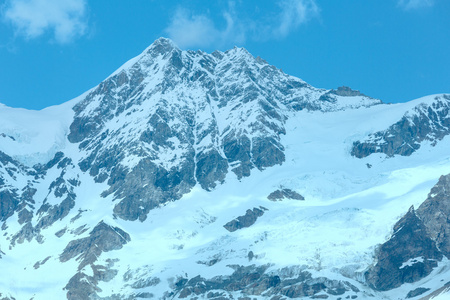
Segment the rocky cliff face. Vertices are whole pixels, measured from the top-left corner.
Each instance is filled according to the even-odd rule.
[[[334,93],[333,101],[324,101],[319,97],[327,91],[315,89],[299,79],[289,76],[262,60],[253,57],[244,49],[235,48],[226,52],[215,52],[209,55],[203,52],[181,51],[169,39],[159,39],[142,54],[131,66],[119,70],[96,88],[74,107],[75,113],[74,121],[70,126],[69,141],[78,144],[85,157],[78,163],[82,171],[87,171],[99,182],[107,182],[110,187],[103,195],[113,194],[115,199],[120,199],[114,209],[116,216],[128,220],[144,220],[150,210],[168,201],[178,200],[198,183],[206,190],[210,190],[223,181],[230,170],[239,178],[250,176],[252,169],[263,170],[268,167],[281,164],[285,161],[284,148],[280,140],[285,131],[286,111],[306,109],[327,111],[342,109],[342,103],[336,97],[360,97],[360,93]],[[380,104],[379,100],[364,97],[356,106]]]
[[[431,190],[426,200],[421,204],[417,210],[417,214],[422,220],[431,239],[435,241],[438,248],[447,258],[450,258],[450,182],[450,174],[443,176],[441,176],[438,182]]]
[[[436,244],[428,235],[423,223],[417,216],[412,206],[407,214],[394,225],[394,232],[390,239],[379,248],[377,255],[377,263],[366,275],[367,280],[372,287],[378,290],[389,290],[400,286],[405,283],[412,283],[429,275],[438,262],[442,260],[442,253],[437,249]]]
[[[354,142],[351,153],[355,157],[362,158],[374,153],[383,153],[389,156],[397,155],[408,156],[420,148],[423,141],[427,141],[433,145],[435,145],[446,136],[450,133],[450,119],[449,115],[450,99],[450,95],[436,96],[432,103],[421,103],[408,112],[397,122],[385,130],[370,134],[365,140]]]
[[[405,283],[410,283],[415,282],[429,275],[431,272],[444,257],[450,258],[448,233],[449,235],[450,197],[450,173],[449,175],[441,176],[438,182],[431,190],[427,198],[419,207],[416,212],[412,206],[407,214],[398,221],[394,227],[394,233],[386,243],[382,244],[377,254],[377,263],[365,275],[368,281],[375,289],[382,290],[387,290],[395,288]]]

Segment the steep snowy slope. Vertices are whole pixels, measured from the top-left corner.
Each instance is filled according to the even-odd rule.
[[[445,175],[450,173],[448,117],[450,95],[433,95],[402,104],[388,105],[345,87],[334,90],[317,89],[239,48],[209,54],[199,51],[181,51],[169,40],[163,38],[156,41],[139,56],[129,61],[96,87],[70,102],[40,111],[30,111],[0,106],[0,266],[9,273],[0,283],[0,296],[6,299],[173,299],[182,298],[235,299],[338,298],[379,299],[416,299],[445,291],[450,272],[444,219],[450,196],[445,191]],[[428,204],[439,208],[434,215],[425,213]],[[396,262],[383,257],[397,257]]]

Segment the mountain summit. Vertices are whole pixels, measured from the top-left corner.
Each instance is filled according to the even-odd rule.
[[[263,169],[285,162],[284,147],[280,142],[288,112],[305,109],[312,110],[331,111],[343,109],[351,103],[351,107],[378,105],[380,101],[356,94],[342,96],[333,91],[320,90],[312,87],[301,80],[287,75],[265,62],[250,55],[245,49],[237,48],[224,52],[209,54],[199,51],[181,51],[170,40],[162,38],[156,41],[138,57],[103,82],[74,107],[75,115],[68,137],[70,142],[80,143],[79,150],[86,152],[80,164],[82,171],[87,171],[99,182],[107,181],[111,187],[103,195],[114,194],[116,199],[121,199],[114,211],[117,216],[128,220],[144,219],[149,210],[168,201],[178,200],[198,183],[204,190],[210,190],[223,181],[229,169],[240,179],[251,174],[252,169]],[[116,182],[117,176],[124,179]]]
[[[439,281],[448,274],[447,250],[443,249],[443,218],[408,208],[430,198],[445,202],[445,196],[426,196],[440,178],[435,190],[445,185],[442,175],[450,173],[448,129],[450,95],[434,95],[402,104],[388,105],[345,86],[329,90],[315,88],[298,78],[288,75],[242,48],[236,48],[223,52],[181,51],[170,39],[160,38],[139,55],[126,63],[97,86],[70,102],[38,112],[0,107],[0,263],[11,277],[0,284],[1,299],[145,299],[204,298],[213,299],[360,298],[399,297],[431,293],[443,287]],[[395,247],[404,247],[403,237],[411,237],[429,248],[398,251],[395,261],[386,261]],[[398,277],[387,285],[383,267]],[[387,242],[392,227],[399,233]],[[427,205],[445,208],[445,203]],[[409,225],[402,232],[398,224]],[[419,228],[412,235],[407,228]]]

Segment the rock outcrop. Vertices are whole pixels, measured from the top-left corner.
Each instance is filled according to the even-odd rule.
[[[394,232],[390,239],[379,248],[377,255],[377,263],[365,275],[367,281],[372,288],[383,291],[389,290],[400,286],[404,283],[411,283],[423,278],[430,274],[433,269],[443,257],[442,253],[438,250],[435,243],[429,236],[423,223],[417,216],[413,207],[411,207],[407,214],[396,223],[394,227]]]
[[[76,257],[77,260],[80,261],[78,269],[80,270],[87,265],[94,263],[103,252],[121,249],[123,245],[130,241],[130,236],[125,232],[119,228],[108,225],[102,221],[90,232],[88,237],[70,241],[59,258],[62,263]]]
[[[209,299],[235,299],[233,295],[239,294],[242,298],[238,299],[253,299],[244,297],[258,296],[270,299],[291,299],[307,297],[314,299],[326,299],[331,296],[347,295],[348,298],[356,296],[359,291],[359,289],[347,281],[330,280],[322,277],[314,278],[309,272],[296,270],[295,268],[287,268],[275,271],[267,272],[269,265],[259,266],[254,265],[246,266],[236,266],[230,266],[235,271],[229,276],[219,276],[209,279],[198,276],[191,278],[179,278],[173,285],[173,291],[166,293],[165,299],[177,298],[182,299],[192,299],[195,297],[205,297]]]
[[[438,248],[446,257],[450,259],[450,174],[443,176],[441,176],[438,182],[431,190],[426,200],[421,204],[417,210],[417,214],[423,222],[430,237],[435,241]]]
[[[231,232],[233,232],[237,230],[249,227],[255,223],[257,219],[263,215],[264,214],[264,210],[268,210],[266,208],[262,207],[258,208],[253,208],[253,210],[248,209],[245,215],[237,217],[237,218],[227,223],[223,226],[226,229]]]
[[[290,189],[286,188],[281,188],[283,189],[279,189],[269,194],[267,198],[272,201],[282,201],[283,199],[300,200],[305,200],[303,196],[296,192]]]
[[[450,233],[450,174],[440,177],[439,181],[431,190],[426,200],[421,204],[416,211],[412,206],[407,214],[396,223],[394,227],[394,233],[388,241],[381,245],[376,255],[376,263],[365,275],[367,282],[374,288],[378,290],[388,290],[398,287],[404,283],[410,283],[415,282],[429,275],[438,262],[442,260],[443,256],[450,258],[450,243],[449,239]]]
[[[397,122],[389,127],[388,129],[371,134],[365,140],[359,141],[355,141],[350,154],[358,158],[362,158],[374,153],[383,153],[389,156],[397,155],[408,156],[419,149],[423,141],[429,141],[431,145],[435,145],[446,136],[450,134],[450,116],[449,112],[450,106],[450,95],[435,96],[434,102],[428,103],[421,103],[408,112]]]

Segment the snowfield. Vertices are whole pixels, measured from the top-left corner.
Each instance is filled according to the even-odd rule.
[[[281,165],[266,169],[240,181],[230,173],[225,182],[210,193],[197,187],[178,201],[152,211],[145,222],[131,222],[111,218],[113,205],[109,196],[105,199],[98,196],[107,186],[95,183],[89,175],[83,175],[82,184],[77,190],[78,198],[76,207],[68,217],[47,230],[44,245],[35,242],[19,244],[11,249],[0,247],[5,254],[1,261],[3,269],[12,270],[0,288],[18,298],[46,299],[65,296],[65,291],[54,288],[64,286],[77,266],[75,259],[61,265],[57,257],[71,237],[56,238],[54,233],[65,227],[75,229],[90,220],[86,227],[93,228],[101,218],[111,225],[117,226],[130,234],[131,242],[125,245],[121,253],[112,251],[102,255],[101,261],[120,258],[115,267],[120,273],[112,280],[99,286],[107,295],[124,291],[116,288],[124,286],[123,275],[130,271],[134,274],[140,272],[163,279],[160,284],[147,289],[156,295],[169,289],[169,283],[164,278],[175,278],[181,274],[192,276],[200,275],[206,278],[229,274],[233,271],[228,265],[249,263],[248,253],[252,251],[255,255],[251,263],[270,264],[273,270],[294,265],[332,279],[364,278],[360,275],[373,261],[374,249],[392,234],[392,226],[411,205],[419,206],[441,175],[450,173],[450,140],[446,138],[434,147],[426,145],[409,157],[387,157],[383,154],[375,154],[363,159],[353,158],[349,153],[352,142],[372,132],[384,129],[400,118],[411,103],[406,103],[327,113],[317,112],[298,112],[289,117],[283,143],[286,147],[286,162]],[[55,149],[67,144],[68,157],[79,156],[77,149],[64,141],[70,116],[65,105],[41,111],[29,111],[1,107],[2,131],[16,139],[0,145],[5,153],[15,153],[22,163],[43,162],[54,154]],[[249,228],[230,233],[222,226],[250,209],[262,206],[268,210]],[[409,285],[383,294],[386,299],[397,299],[417,285],[437,289],[438,278],[449,278],[450,263],[443,260],[433,280]],[[281,187],[291,188],[305,197],[305,201],[287,200],[274,202],[267,199],[268,194]],[[50,248],[54,254],[39,269],[33,269],[34,264],[45,259]],[[77,222],[67,222],[77,214],[78,209],[87,210]],[[201,263],[217,258],[219,262],[211,267]],[[36,148],[34,139],[41,139],[47,142]],[[364,285],[354,280],[354,284],[364,290]],[[83,271],[92,272],[88,265]],[[431,299],[445,299],[444,295]]]

